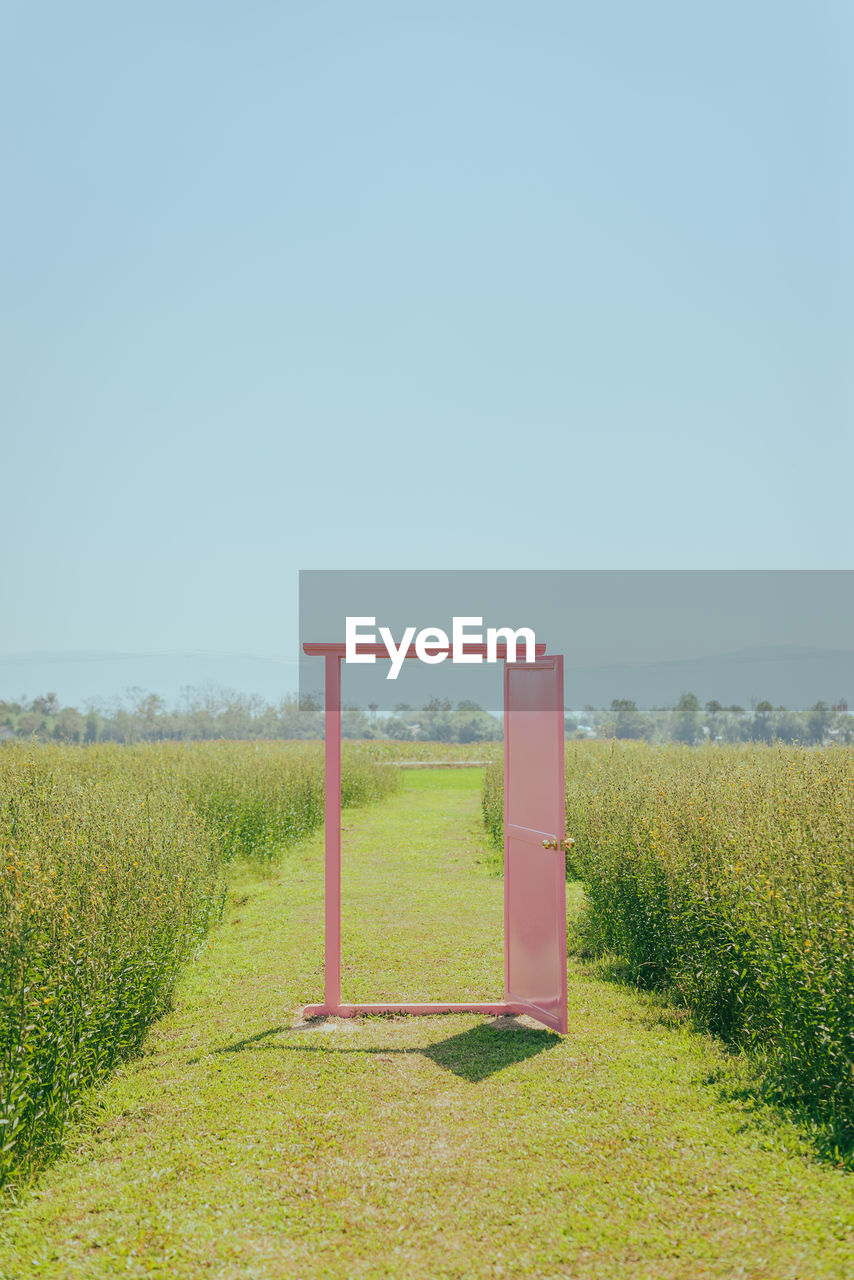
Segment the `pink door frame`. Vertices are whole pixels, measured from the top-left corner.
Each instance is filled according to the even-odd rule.
[[[341,664],[345,656],[345,644],[306,642],[302,647],[307,656],[322,656],[325,661],[325,938],[324,999],[322,1004],[310,1004],[303,1009],[304,1018],[334,1016],[349,1018],[360,1014],[399,1013],[418,1015],[458,1012],[473,1012],[494,1015],[536,1013],[529,1004],[512,1000],[459,1002],[394,1002],[342,1003],[341,980]],[[374,654],[380,658],[389,658],[385,645],[361,643],[359,654]],[[465,653],[486,655],[486,645],[466,644]],[[508,939],[505,932],[505,991],[508,978]],[[537,643],[536,656],[541,659],[546,654],[546,644]],[[506,661],[506,646],[498,645],[497,656]],[[405,654],[405,658],[417,658],[416,649],[412,645]],[[430,645],[431,652],[442,653],[442,647]],[[507,768],[506,733],[505,735],[505,774]],[[565,1030],[565,1017],[561,1029]]]

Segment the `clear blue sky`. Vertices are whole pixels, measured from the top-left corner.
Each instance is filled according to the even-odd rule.
[[[0,650],[203,650],[285,654],[294,647],[298,568],[839,568],[852,566],[852,458],[854,12],[848,3],[743,0],[738,3],[612,2],[242,3],[37,3],[6,3],[0,41],[2,117],[2,609]]]

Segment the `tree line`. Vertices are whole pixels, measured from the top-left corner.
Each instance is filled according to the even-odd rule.
[[[0,701],[0,741],[31,740],[77,743],[228,739],[316,739],[324,736],[323,709],[319,699],[287,697],[275,703],[213,687],[184,690],[178,704],[171,707],[156,694],[135,689],[109,704],[92,704],[83,709],[61,705],[54,692],[26,701]],[[614,699],[607,710],[586,706],[581,713],[565,716],[566,737],[612,738],[696,744],[706,741],[725,743],[753,742],[854,743],[854,719],[843,705],[836,709],[821,701],[807,711],[795,711],[760,700],[747,709],[737,705],[725,706],[714,700],[702,704],[693,693],[684,693],[674,707],[640,710],[632,700]],[[342,710],[342,733],[345,738],[446,741],[451,742],[495,741],[503,737],[502,720],[471,702],[433,698],[419,709],[400,703],[391,715],[380,715],[377,706]]]
[[[54,692],[26,701],[0,701],[0,741],[35,740],[85,744],[110,741],[126,744],[151,741],[231,739],[239,740],[318,739],[324,735],[324,718],[321,699],[288,696],[273,704],[264,699],[210,686],[202,689],[185,688],[177,705],[169,706],[159,695],[135,689],[109,704],[92,704],[83,710],[61,704]],[[418,710],[401,703],[390,717],[377,715],[378,707],[342,709],[342,736],[355,739],[392,739],[461,742],[497,740],[502,736],[502,722],[470,701],[454,705],[447,699],[432,699]]]
[[[641,711],[632,700],[615,699],[607,711],[598,711],[591,707],[585,708],[590,724],[575,724],[574,735],[679,742],[694,745],[704,741],[735,744],[745,742],[821,744],[835,741],[844,744],[854,742],[854,716],[847,714],[846,703],[835,709],[823,701],[804,711],[794,711],[765,700],[755,702],[749,710],[739,705],[724,706],[714,699],[702,705],[694,693],[684,693],[675,707]]]

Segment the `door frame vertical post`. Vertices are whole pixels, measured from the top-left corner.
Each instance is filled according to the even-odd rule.
[[[325,979],[324,1002],[327,1009],[336,1011],[341,1005],[341,656],[328,653],[325,658]]]
[[[510,734],[508,681],[510,680],[506,656],[502,664],[503,714],[503,776],[502,863],[503,870],[502,883],[504,898],[504,998],[506,1002],[509,998],[510,970],[510,923],[509,916],[510,904],[507,879],[508,875],[508,861],[506,855],[507,800],[509,777],[509,748]]]

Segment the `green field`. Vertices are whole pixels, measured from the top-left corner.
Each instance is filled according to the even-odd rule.
[[[762,1088],[781,1105],[796,1111],[827,1158],[854,1168],[854,751],[754,746],[737,749],[669,747],[663,751],[641,743],[569,744],[566,749],[566,824],[575,841],[567,872],[584,883],[585,909],[573,932],[575,947],[582,954],[606,956],[629,982],[666,991],[730,1044],[749,1049],[763,1068]],[[488,770],[483,815],[497,847],[501,845],[503,773],[498,765]]]
[[[26,1176],[57,1151],[84,1091],[139,1046],[151,1022],[168,1008],[177,973],[221,914],[229,868],[237,860],[264,863],[316,828],[323,818],[323,751],[314,745],[212,743],[192,746],[71,748],[6,747],[0,753],[0,1190]],[[387,793],[396,783],[395,773],[360,758],[347,758],[342,785],[344,805],[360,804]]]
[[[373,1018],[302,1025],[298,1009],[322,993],[322,844],[315,816],[300,832],[289,826],[315,797],[319,758],[314,747],[274,756],[226,743],[185,762],[144,753],[0,753],[8,794],[24,789],[23,771],[36,771],[30,806],[2,828],[17,878],[6,880],[6,922],[24,869],[40,886],[62,849],[81,880],[95,854],[112,857],[113,911],[98,913],[84,894],[40,900],[49,920],[85,911],[90,932],[112,921],[110,956],[121,933],[139,961],[158,921],[174,919],[145,888],[121,895],[122,879],[146,849],[165,886],[177,882],[179,857],[195,857],[194,887],[173,899],[186,927],[160,990],[95,1078],[51,1140],[54,1159],[32,1185],[10,1179],[0,1235],[0,1277],[345,1277],[739,1277],[800,1280],[854,1275],[854,1214],[851,1175],[816,1156],[815,1136],[761,1100],[755,1056],[734,1055],[693,1022],[684,1004],[607,977],[599,961],[570,958],[570,1033],[564,1039],[520,1020],[476,1017]],[[462,999],[501,995],[501,879],[482,819],[482,769],[402,772],[373,764],[359,752],[348,760],[354,806],[344,813],[345,996]],[[574,881],[569,887],[571,926],[590,928],[590,896]],[[127,799],[152,790],[160,776],[158,826],[143,820]],[[45,979],[73,991],[74,969],[49,967],[61,951],[43,951]],[[223,883],[229,885],[222,924],[210,931],[211,908]],[[612,783],[611,806],[594,806],[603,824],[622,791]],[[98,805],[85,785],[99,759]],[[105,817],[120,792],[123,828]],[[3,1088],[14,1082],[14,1061],[5,1057]],[[73,801],[88,818],[70,827]]]

